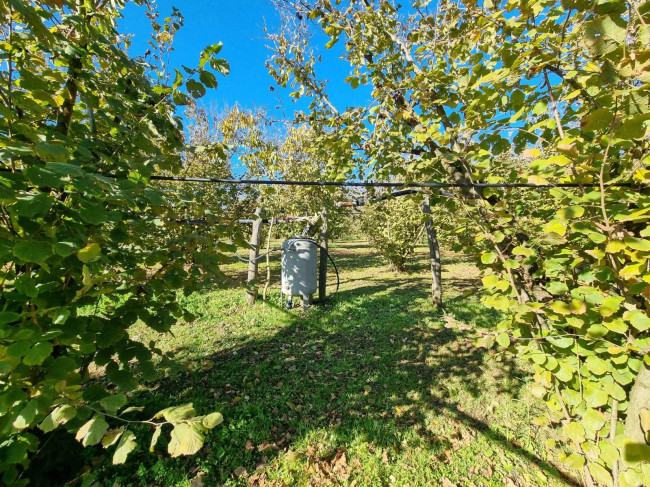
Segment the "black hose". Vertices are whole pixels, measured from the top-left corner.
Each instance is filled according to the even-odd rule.
[[[313,243],[322,251],[324,251],[332,264],[334,268],[336,274],[337,280],[337,284],[336,289],[333,295],[333,296],[337,294],[339,290],[340,284],[340,279],[338,270],[336,265],[327,248],[324,247],[320,245],[314,241]]]

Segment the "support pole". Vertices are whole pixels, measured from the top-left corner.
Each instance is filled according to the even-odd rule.
[[[250,243],[251,248],[249,252],[249,261],[247,281],[247,303],[250,307],[254,304],[258,294],[258,285],[257,281],[258,273],[258,265],[259,247],[261,236],[262,224],[263,220],[261,216],[263,211],[261,207],[257,207],[255,213],[256,217],[252,225],[252,231]]]
[[[328,261],[327,253],[321,249],[320,252],[319,271],[318,294],[318,298],[320,302],[324,302],[326,298],[327,272],[327,259]],[[323,248],[328,249],[328,223],[326,206],[323,206],[322,213],[321,212],[322,223],[320,237],[320,244]]]
[[[441,271],[440,250],[437,238],[437,233],[431,218],[430,196],[426,195],[422,205],[422,211],[426,216],[425,225],[430,255],[432,278],[432,286],[431,290],[432,296],[432,300],[435,306],[442,307],[442,292]]]

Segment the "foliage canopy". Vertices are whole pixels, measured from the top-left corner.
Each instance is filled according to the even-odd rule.
[[[129,393],[142,381],[153,380],[173,362],[156,348],[130,339],[129,328],[139,320],[162,333],[178,320],[193,319],[177,302],[177,293],[186,292],[209,275],[216,273],[222,257],[205,236],[179,231],[178,218],[185,215],[186,207],[200,213],[203,208],[191,193],[167,190],[149,184],[148,176],[157,171],[178,172],[183,163],[184,146],[182,127],[175,108],[217,86],[216,74],[227,74],[228,62],[218,57],[220,43],[205,48],[196,67],[169,73],[162,61],[183,21],[178,10],[159,23],[152,5],[146,4],[153,28],[150,56],[132,59],[125,51],[129,40],[116,32],[116,24],[123,1],[47,0],[28,2],[13,0],[0,3],[2,22],[0,56],[4,62],[0,75],[0,149],[2,169],[0,176],[0,262],[2,289],[0,300],[0,472],[3,484],[27,484],[26,470],[42,439],[58,429],[70,430],[84,446],[99,445],[113,449],[113,463],[122,463],[140,442],[128,426],[141,422],[153,426],[152,450],[158,441],[164,424],[173,425],[167,451],[173,456],[195,453],[202,446],[204,434],[223,420],[219,412],[198,417],[191,404],[167,408],[148,420],[139,420],[140,407],[127,407]]]

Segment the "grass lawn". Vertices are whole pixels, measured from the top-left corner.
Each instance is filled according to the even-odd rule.
[[[170,405],[192,402],[199,414],[221,411],[226,421],[209,434],[204,447],[196,456],[172,459],[162,452],[147,453],[150,432],[143,435],[140,448],[133,453],[126,466],[108,467],[99,476],[104,485],[279,486],[351,485],[356,486],[576,485],[570,473],[559,473],[544,445],[553,438],[550,430],[535,425],[534,418],[542,413],[544,406],[527,391],[529,373],[520,364],[474,346],[476,329],[490,329],[499,320],[494,311],[482,308],[476,296],[462,294],[479,285],[478,272],[463,256],[443,254],[446,314],[433,311],[428,296],[430,284],[426,248],[419,248],[407,274],[393,274],[377,255],[361,241],[336,242],[331,251],[341,273],[341,291],[326,305],[313,307],[308,314],[282,308],[279,293],[279,254],[272,258],[273,277],[268,301],[248,309],[241,284],[246,266],[242,262],[225,267],[232,280],[224,286],[186,297],[188,306],[202,315],[195,323],[174,326],[173,335],[161,337],[141,327],[135,331],[140,340],[157,339],[161,348],[176,351],[176,358],[190,370],[137,393],[133,402],[147,406],[144,415]]]

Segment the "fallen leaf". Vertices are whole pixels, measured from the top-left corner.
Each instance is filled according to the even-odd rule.
[[[190,480],[190,487],[204,487],[205,485],[203,478],[205,476],[205,472],[199,472],[196,476]]]
[[[247,476],[247,472],[246,469],[240,466],[236,468],[233,473],[235,477],[245,477]]]

